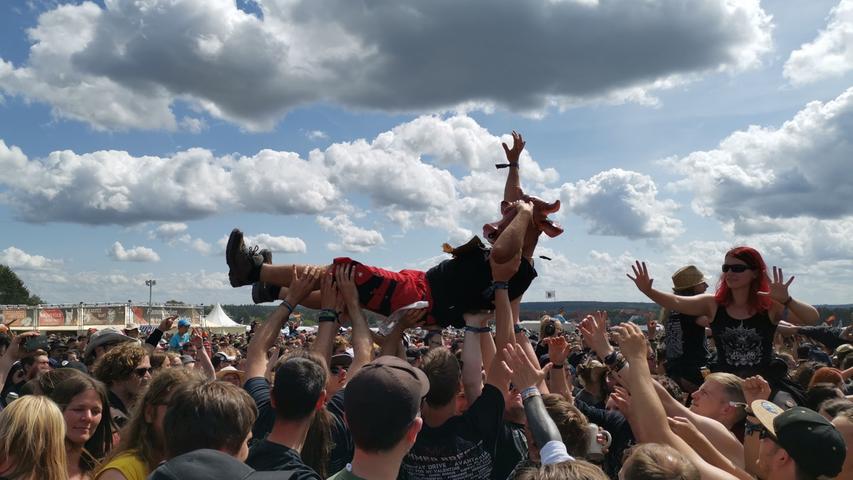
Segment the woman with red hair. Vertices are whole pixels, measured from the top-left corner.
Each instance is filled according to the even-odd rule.
[[[726,253],[721,275],[715,294],[704,294],[693,296],[680,296],[654,289],[645,263],[638,261],[632,268],[634,276],[628,275],[634,282],[639,290],[662,307],[689,315],[706,316],[711,319],[710,325],[717,350],[717,358],[713,370],[733,373],[743,378],[756,375],[768,375],[764,372],[773,357],[773,338],[779,321],[783,319],[795,324],[814,324],[819,322],[818,312],[813,306],[793,298],[788,291],[794,277],[785,281],[782,269],[774,266],[772,282],[768,275],[767,267],[759,252],[752,248],[743,246],[731,249]]]

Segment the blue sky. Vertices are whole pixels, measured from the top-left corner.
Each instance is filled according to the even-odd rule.
[[[504,172],[493,169],[512,130],[522,131],[528,145],[521,172],[526,191],[564,204],[557,218],[567,230],[561,237],[541,241],[539,251],[553,259],[536,263],[540,274],[525,299],[542,300],[550,289],[562,300],[643,300],[624,275],[634,257],[648,260],[659,287],[666,288],[673,270],[693,262],[714,279],[728,247],[748,243],[797,278],[791,293],[813,303],[850,303],[853,278],[853,169],[853,1],[621,0],[504,1],[192,0],[69,2],[31,0],[1,3],[0,16],[0,262],[12,266],[34,293],[51,302],[147,301],[146,279],[155,278],[154,301],[248,303],[250,290],[228,287],[223,252],[225,235],[238,226],[254,241],[274,250],[275,263],[324,263],[340,255],[388,268],[427,268],[441,259],[441,243],[461,243],[497,217]]]

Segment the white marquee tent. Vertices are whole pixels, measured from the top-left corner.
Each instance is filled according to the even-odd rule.
[[[223,310],[220,304],[217,303],[208,315],[202,318],[202,327],[209,329],[215,333],[246,333],[246,326],[233,321]]]

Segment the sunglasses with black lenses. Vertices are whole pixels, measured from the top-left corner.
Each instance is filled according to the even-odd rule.
[[[722,264],[722,272],[725,273],[731,271],[734,273],[742,273],[748,270],[752,270],[753,268],[747,265],[739,264]]]

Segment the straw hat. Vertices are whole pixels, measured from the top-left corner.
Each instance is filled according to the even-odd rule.
[[[678,291],[694,287],[703,283],[707,283],[706,279],[701,271],[695,265],[690,265],[683,267],[677,271],[672,275],[672,279],[674,287],[673,290]]]

